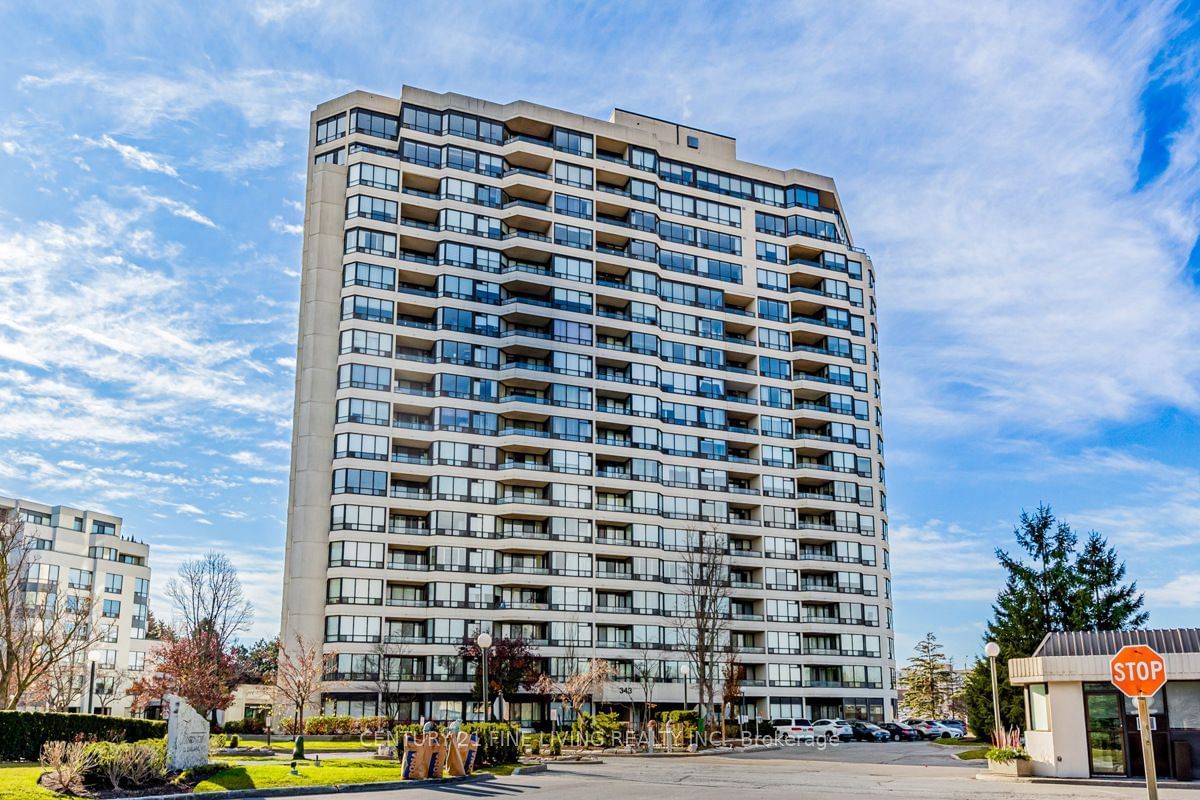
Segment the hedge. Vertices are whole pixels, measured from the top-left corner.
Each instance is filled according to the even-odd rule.
[[[37,712],[0,711],[0,761],[22,760],[37,761],[43,744],[48,741],[73,741],[80,738],[115,741],[132,741],[161,738],[166,735],[166,722],[162,721],[114,717],[99,715]]]
[[[521,753],[521,734],[517,725],[503,722],[493,722],[491,723],[468,723],[461,726],[462,731],[478,734],[480,743],[476,762],[481,766],[493,766],[516,763]]]

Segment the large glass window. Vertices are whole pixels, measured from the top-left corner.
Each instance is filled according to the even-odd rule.
[[[355,108],[351,113],[351,128],[354,133],[362,133],[373,136],[394,140],[398,140],[398,119],[391,116]]]
[[[316,144],[320,145],[342,137],[346,134],[346,117],[344,113],[319,121],[317,125],[316,140]]]

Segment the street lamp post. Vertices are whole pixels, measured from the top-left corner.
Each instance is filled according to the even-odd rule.
[[[688,705],[687,691],[688,689],[688,677],[690,673],[690,665],[686,664],[681,665],[679,671],[683,679],[683,700],[686,711]]]
[[[985,647],[985,653],[989,659],[994,717],[994,741],[998,742],[1002,732],[1002,725],[999,704],[996,659],[1000,653],[1000,645],[994,641],[989,641]]]
[[[89,664],[88,703],[84,712],[89,714],[94,713],[94,702],[95,682],[96,664],[101,658],[99,651],[90,651],[87,656]]]
[[[481,679],[483,712],[483,721],[485,722],[489,720],[488,693],[488,651],[492,644],[492,638],[490,634],[486,632],[481,632],[476,639],[476,643],[480,650],[482,662],[482,675]]]

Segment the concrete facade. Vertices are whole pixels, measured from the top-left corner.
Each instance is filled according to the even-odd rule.
[[[98,713],[128,716],[130,701],[123,691],[149,665],[152,642],[146,639],[150,577],[149,546],[122,534],[122,518],[61,505],[52,506],[30,501],[0,497],[0,509],[14,509],[25,522],[25,536],[36,544],[28,586],[30,591],[90,597],[94,612],[93,623],[106,633],[91,651],[96,654],[96,690],[90,697],[87,685],[91,664],[83,653],[75,662],[60,667],[77,688],[63,695],[66,707],[73,711],[90,707]],[[47,708],[44,701],[31,701],[29,708]]]
[[[331,661],[321,703],[329,713],[374,714],[379,670],[394,677],[408,699],[400,715],[445,718],[467,714],[474,664],[456,659],[457,646],[480,630],[531,641],[550,675],[563,679],[589,658],[606,658],[618,673],[600,702],[623,702],[636,665],[646,660],[659,677],[653,698],[662,708],[683,703],[685,561],[702,537],[726,549],[730,599],[725,644],[746,668],[745,702],[764,716],[891,718],[894,712],[894,664],[873,266],[851,237],[832,178],[737,161],[734,139],[620,110],[604,121],[522,102],[504,104],[404,87],[400,99],[356,92],[318,106],[311,123],[282,631],[283,642],[320,641]],[[549,719],[546,697],[512,697],[514,717],[535,725]]]

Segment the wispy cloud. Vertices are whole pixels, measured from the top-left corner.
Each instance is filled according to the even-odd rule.
[[[179,176],[176,169],[163,158],[139,149],[135,146],[119,142],[112,137],[106,134],[98,140],[86,140],[89,144],[113,150],[118,153],[124,162],[136,168],[144,171],[161,173],[173,177]]]

